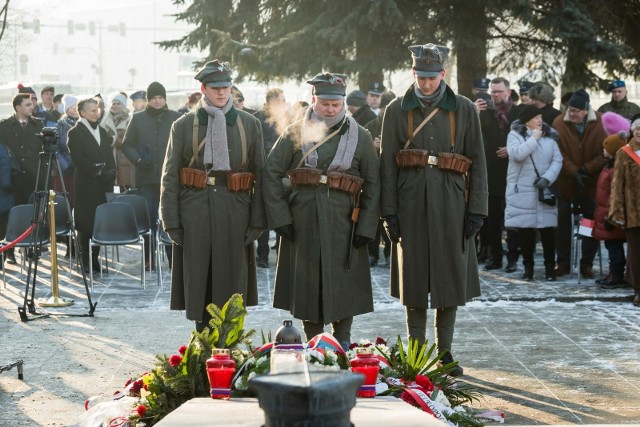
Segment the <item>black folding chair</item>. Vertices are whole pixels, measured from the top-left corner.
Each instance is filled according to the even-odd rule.
[[[10,210],[7,225],[7,229],[5,238],[2,244],[5,245],[15,240],[23,234],[28,229],[32,226],[32,222],[34,205],[32,204],[16,205]],[[22,274],[26,263],[26,249],[38,243],[35,239],[35,228],[34,231],[21,242],[17,243],[14,247],[20,250],[21,254],[21,272]],[[49,228],[45,227],[40,230],[39,243],[44,246],[49,243]],[[3,276],[4,286],[6,289],[6,266],[3,267]]]
[[[136,219],[134,209],[128,204],[116,202],[100,204],[96,209],[93,232],[93,235],[89,242],[90,252],[94,246],[121,246],[133,244],[140,244],[141,248],[141,281],[145,290],[146,288],[146,282],[144,260],[144,254],[145,250],[144,240],[138,232],[139,228]],[[89,255],[89,271],[91,288],[93,288],[93,256]]]
[[[147,203],[145,198],[139,195],[133,194],[120,194],[114,198],[113,202],[121,203],[125,203],[131,206],[134,210],[139,234],[143,236],[148,236],[149,248],[149,261],[151,264],[153,256],[152,256],[154,244],[153,239],[153,234],[151,226]]]

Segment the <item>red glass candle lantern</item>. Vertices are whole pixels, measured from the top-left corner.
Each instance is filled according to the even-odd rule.
[[[214,348],[212,351],[212,357],[206,361],[208,378],[210,383],[210,394],[212,399],[221,399],[225,400],[230,398],[231,392],[231,385],[235,370],[236,363],[230,356],[230,349],[220,349]]]
[[[376,397],[376,392],[375,387],[377,380],[379,369],[379,364],[378,360],[374,355],[372,349],[368,347],[357,347],[355,350],[356,357],[350,361],[352,372],[363,374],[365,378],[364,384],[362,385],[357,393],[357,396],[362,397]]]

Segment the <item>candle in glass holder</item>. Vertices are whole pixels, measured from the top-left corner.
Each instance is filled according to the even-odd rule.
[[[231,385],[235,370],[236,363],[230,356],[230,349],[220,349],[214,348],[212,351],[212,357],[206,361],[208,378],[210,383],[210,394],[212,399],[221,399],[225,400],[230,398],[231,392]]]
[[[375,387],[377,380],[379,369],[379,364],[378,360],[374,355],[372,349],[368,347],[357,347],[355,350],[356,357],[350,361],[352,372],[361,374],[365,376],[364,384],[359,389],[356,396],[363,397],[376,397],[376,392]]]

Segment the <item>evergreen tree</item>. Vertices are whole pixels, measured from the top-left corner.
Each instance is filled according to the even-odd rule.
[[[365,91],[372,81],[382,81],[383,73],[410,67],[407,45],[431,42],[450,45],[457,60],[459,92],[468,96],[473,78],[523,69],[535,70],[538,77],[568,89],[579,87],[604,87],[608,78],[638,73],[637,63],[640,56],[640,42],[634,31],[640,10],[637,0],[626,2],[605,2],[597,0],[336,0],[192,0],[184,11],[176,15],[176,19],[195,24],[197,28],[181,39],[161,42],[161,46],[168,49],[187,49],[195,47],[208,51],[208,56],[199,65],[213,58],[231,61],[239,73],[239,78],[250,77],[262,82],[287,78],[302,80],[320,71],[328,71],[356,76],[358,85]],[[602,64],[605,76],[595,74],[593,64]],[[175,4],[185,6],[187,0],[172,0]],[[489,64],[487,52],[492,52]]]

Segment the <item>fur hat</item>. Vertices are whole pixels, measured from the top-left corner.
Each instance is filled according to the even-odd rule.
[[[545,82],[536,82],[531,88],[528,93],[530,98],[533,100],[538,100],[546,104],[552,104],[555,99],[554,90],[552,86]]]
[[[607,151],[609,155],[614,156],[618,150],[627,144],[628,132],[624,131],[620,131],[619,133],[610,135],[604,140],[603,144],[603,148]]]
[[[607,135],[614,135],[619,133],[623,131],[629,133],[630,127],[630,121],[624,117],[616,113],[612,112],[605,112],[602,116],[602,121],[603,127]]]

